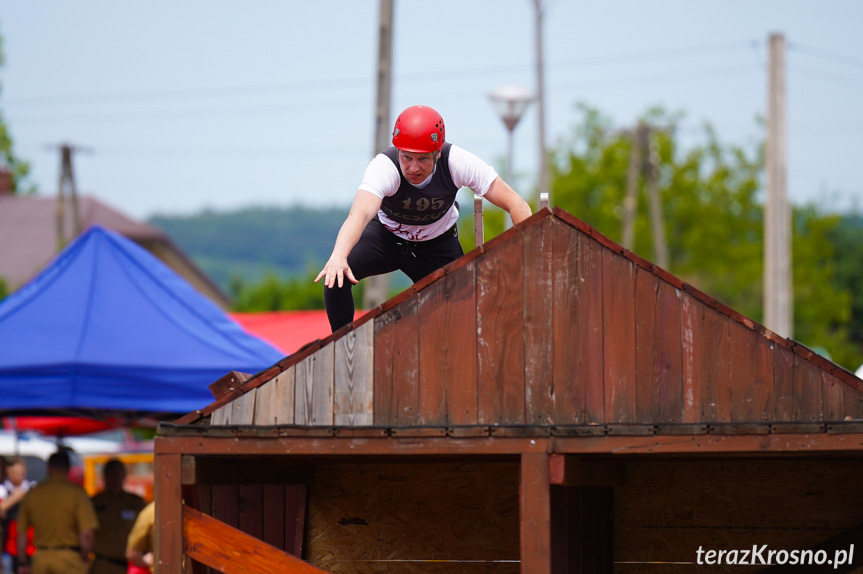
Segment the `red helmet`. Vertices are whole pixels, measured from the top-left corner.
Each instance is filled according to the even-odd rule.
[[[445,140],[445,129],[444,122],[440,114],[431,107],[420,105],[416,105],[405,109],[396,120],[393,132],[392,142],[395,147],[406,152],[419,153],[428,153],[438,151],[443,147]]]

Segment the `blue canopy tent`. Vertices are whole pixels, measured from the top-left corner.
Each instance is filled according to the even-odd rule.
[[[222,311],[151,254],[129,240],[109,230],[94,225],[80,236],[34,279],[0,303],[0,411],[1,415],[63,413],[153,416],[168,413],[188,413],[213,401],[207,386],[231,371],[256,373],[284,358],[281,352],[246,332]]]

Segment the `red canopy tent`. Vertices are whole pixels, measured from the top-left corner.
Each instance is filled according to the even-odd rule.
[[[304,345],[317,339],[322,339],[332,334],[325,310],[305,310],[303,311],[288,311],[237,313],[229,313],[230,317],[238,323],[249,333],[258,337],[288,355],[293,354]],[[356,318],[362,316],[366,311],[357,311]]]

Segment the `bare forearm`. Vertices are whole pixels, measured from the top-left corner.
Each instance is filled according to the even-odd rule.
[[[88,560],[93,548],[95,535],[93,530],[87,530],[79,532],[79,542],[82,556],[85,561]]]

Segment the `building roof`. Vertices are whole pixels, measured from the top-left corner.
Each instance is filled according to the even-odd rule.
[[[863,380],[798,343],[777,335],[617,244],[562,210],[541,212],[423,280],[346,327],[226,390],[210,405],[176,420],[177,428],[203,422],[218,426],[288,426],[277,432],[289,436],[326,431],[328,437],[354,429],[403,436],[418,432],[503,436],[509,433],[562,434],[654,433],[659,429],[683,428],[695,435],[740,424],[756,434],[791,428],[827,431],[826,423],[859,427],[863,414]]]
[[[57,216],[58,203],[56,198],[24,195],[10,195],[0,193],[0,278],[4,279],[11,290],[16,290],[52,261],[59,251]],[[222,308],[228,308],[228,298],[216,284],[208,277],[183,253],[172,242],[164,232],[148,224],[136,221],[94,198],[85,195],[78,198],[78,207],[81,233],[92,225],[98,225],[121,234],[149,250]],[[75,237],[73,219],[69,202],[64,202],[64,246]]]

